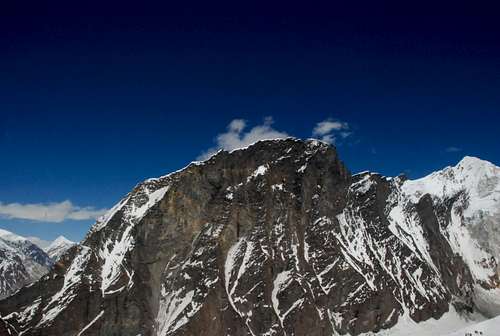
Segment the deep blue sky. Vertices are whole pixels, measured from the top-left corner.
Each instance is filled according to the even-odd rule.
[[[218,8],[192,2],[190,7],[158,7],[138,8],[123,2],[77,8],[73,3],[45,5],[27,2],[0,10],[0,202],[25,204],[70,201],[79,206],[108,208],[142,179],[181,168],[215,143],[213,139],[235,118],[246,119],[250,127],[260,124],[267,115],[275,118],[274,129],[299,137],[309,137],[316,123],[329,118],[347,122],[353,134],[337,145],[341,156],[352,171],[373,170],[390,176],[405,172],[413,179],[458,161],[465,155],[473,155],[500,164],[500,27],[496,8],[459,7],[408,7],[377,6],[356,2],[349,8],[338,5],[302,7],[293,4]],[[54,223],[2,218],[0,227],[20,233],[50,239],[61,233],[75,240],[82,238],[92,221],[88,220]]]

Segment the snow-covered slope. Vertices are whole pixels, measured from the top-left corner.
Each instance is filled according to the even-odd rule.
[[[495,318],[494,318],[472,325],[451,333],[442,334],[438,336],[495,336],[500,335],[500,316]]]
[[[444,224],[445,218],[441,218],[443,222],[441,228],[442,233],[446,236],[454,252],[463,258],[470,270],[475,280],[474,296],[476,305],[486,316],[495,316],[500,314],[500,292],[498,280],[499,271],[498,264],[500,257],[500,168],[487,161],[472,157],[466,157],[453,167],[448,167],[423,178],[411,181],[405,181],[402,186],[403,193],[415,204],[424,194],[429,194],[435,204],[450,207],[448,223]]]
[[[0,229],[0,299],[10,295],[22,287],[38,279],[42,276],[47,273],[52,265],[52,260],[44,251],[24,237],[20,236],[8,231]]]
[[[367,333],[362,336],[440,336],[472,326],[485,321],[484,317],[477,313],[466,316],[457,312],[453,307],[449,312],[445,314],[439,319],[430,319],[417,323],[410,318],[401,318],[396,325],[392,328],[375,333]],[[459,336],[465,336],[463,334]]]
[[[63,236],[59,236],[45,248],[44,249],[44,250],[55,263],[69,248],[73,247],[76,243],[72,241],[69,240]]]

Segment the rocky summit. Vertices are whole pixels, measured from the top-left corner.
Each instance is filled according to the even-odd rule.
[[[246,148],[229,152],[221,151],[206,161],[193,163],[181,170],[159,178],[149,179],[138,185],[94,225],[81,244],[74,246],[37,282],[0,302],[1,324],[13,335],[197,336],[290,335],[422,335],[457,329],[500,313],[500,294],[497,264],[499,255],[498,212],[500,208],[500,169],[487,162],[467,157],[457,165],[414,181],[403,177],[389,178],[370,172],[351,175],[332,146],[313,140],[284,139],[258,142]]]

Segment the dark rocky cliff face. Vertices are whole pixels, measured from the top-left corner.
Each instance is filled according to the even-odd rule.
[[[332,147],[318,141],[286,140],[259,142],[246,149],[219,153],[207,161],[193,164],[178,172],[141,183],[92,228],[82,244],[73,248],[57,264],[52,271],[38,282],[0,303],[0,313],[15,331],[28,335],[143,335],[308,335],[357,334],[391,328],[404,315],[417,322],[440,317],[451,309],[465,313],[475,310],[472,293],[476,282],[468,266],[452,247],[446,233],[453,202],[436,204],[430,196],[423,196],[417,203],[406,200],[401,190],[402,178],[390,179],[370,173],[351,176]],[[480,283],[485,289],[497,286],[497,276],[493,275],[489,281]],[[494,258],[484,265],[484,269],[496,269]]]

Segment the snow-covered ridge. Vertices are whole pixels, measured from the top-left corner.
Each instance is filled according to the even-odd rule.
[[[23,260],[32,259],[37,262],[44,265],[51,265],[52,262],[48,256],[43,253],[43,250],[35,244],[30,241],[29,239],[6,230],[0,229],[0,248],[2,248],[4,252],[9,252],[13,253],[18,256]]]
[[[500,314],[500,295],[497,266],[500,259],[500,235],[497,230],[500,225],[500,168],[487,161],[472,157],[466,157],[457,164],[416,180],[408,180],[397,178],[387,179],[394,187],[387,206],[388,219],[390,223],[389,227],[395,236],[418,256],[422,257],[437,273],[437,269],[428,252],[429,248],[421,224],[415,221],[415,207],[424,195],[430,195],[435,206],[450,207],[451,218],[439,217],[440,230],[455,254],[460,255],[470,271],[475,282],[473,300],[478,310],[486,316],[495,316]],[[365,172],[352,176],[356,179],[349,189],[351,193],[365,194],[377,183],[376,174]]]
[[[48,272],[53,262],[49,256],[41,249],[26,238],[6,230],[0,229],[0,298],[10,295],[22,287],[38,279]]]
[[[0,229],[0,238],[11,242],[26,242],[27,240],[27,238],[21,236],[13,233],[9,231],[2,229]]]
[[[430,195],[436,204],[444,204],[451,201],[451,218],[445,226],[442,222],[441,232],[448,240],[454,252],[461,256],[470,269],[473,277],[478,283],[493,288],[498,286],[497,264],[500,260],[500,235],[497,230],[500,225],[500,168],[489,162],[474,157],[466,156],[456,166],[448,167],[416,180],[406,180],[401,187],[402,197],[410,203],[416,204],[426,194]],[[496,301],[500,302],[500,293],[495,290],[481,290],[481,286],[477,285],[475,299],[476,303],[486,315],[494,316],[500,313],[500,306],[484,302]]]
[[[466,156],[455,167],[447,167],[440,171],[435,172],[425,177],[415,180],[409,180],[404,183],[403,190],[408,195],[416,202],[422,195],[427,194],[442,199],[452,197],[457,193],[464,190],[468,192],[471,199],[469,214],[474,211],[479,210],[491,210],[496,205],[495,200],[500,199],[500,168],[487,161],[482,160],[474,157]]]
[[[23,237],[17,236],[21,238],[28,240],[40,248],[55,262],[65,253],[68,249],[77,244],[77,243],[72,241],[61,235],[52,241],[43,240],[37,237]]]
[[[500,216],[500,168],[489,162],[474,157],[466,156],[455,167],[447,167],[440,171],[435,172],[425,177],[415,180],[408,180],[404,182],[401,188],[403,192],[413,203],[417,203],[423,195],[428,194],[437,201],[443,201],[448,199],[457,198],[455,211],[451,214],[456,216],[452,220],[459,221],[470,229],[473,236],[478,233],[473,231],[477,225],[482,225],[484,230],[485,221],[489,219],[497,223]],[[492,251],[499,261],[500,255],[500,249],[495,247]]]

